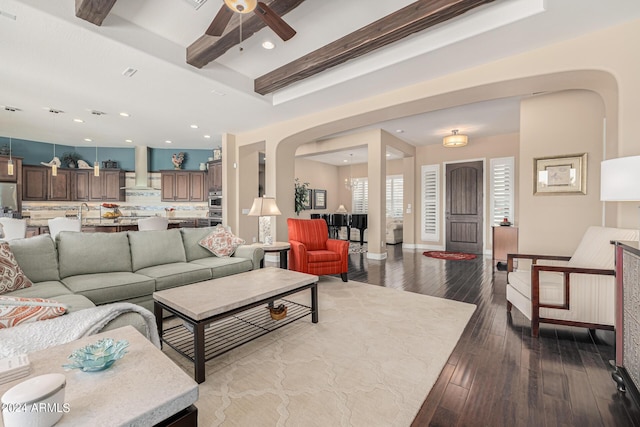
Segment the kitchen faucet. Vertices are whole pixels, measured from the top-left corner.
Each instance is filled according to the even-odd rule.
[[[88,204],[83,202],[80,206],[78,210],[78,218],[80,221],[81,226],[83,223],[83,217],[82,215],[83,207],[87,207],[86,208],[89,213],[90,209],[88,205]]]

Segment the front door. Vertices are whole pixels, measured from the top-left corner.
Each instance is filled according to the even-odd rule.
[[[446,250],[451,251],[481,254],[483,249],[483,194],[482,190],[483,168],[483,161],[449,164],[446,167]]]

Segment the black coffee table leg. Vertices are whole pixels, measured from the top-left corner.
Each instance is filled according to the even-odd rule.
[[[204,323],[197,323],[194,327],[194,356],[195,374],[195,378],[196,382],[200,384],[205,381],[205,350]]]
[[[154,301],[154,314],[155,316],[157,329],[159,336],[161,348],[162,348],[162,344],[163,324],[163,312],[162,308],[158,302]]]
[[[311,301],[312,319],[312,323],[318,323],[318,302],[317,283],[315,283],[310,287],[311,293]]]

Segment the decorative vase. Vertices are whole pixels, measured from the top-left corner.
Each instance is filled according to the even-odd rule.
[[[177,170],[181,170],[181,166],[175,166],[174,169]]]
[[[76,168],[76,165],[74,161],[69,161],[68,166],[70,168]]]

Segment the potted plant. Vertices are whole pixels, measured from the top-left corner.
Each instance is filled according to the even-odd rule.
[[[307,190],[309,186],[309,182],[300,183],[298,178],[295,178],[295,211],[298,216],[300,212],[305,209],[305,205],[308,205],[309,200],[308,199],[308,192]]]
[[[61,160],[62,166],[70,168],[76,168],[78,162],[81,158],[81,157],[78,153],[74,152],[65,152],[62,156],[60,160]]]

